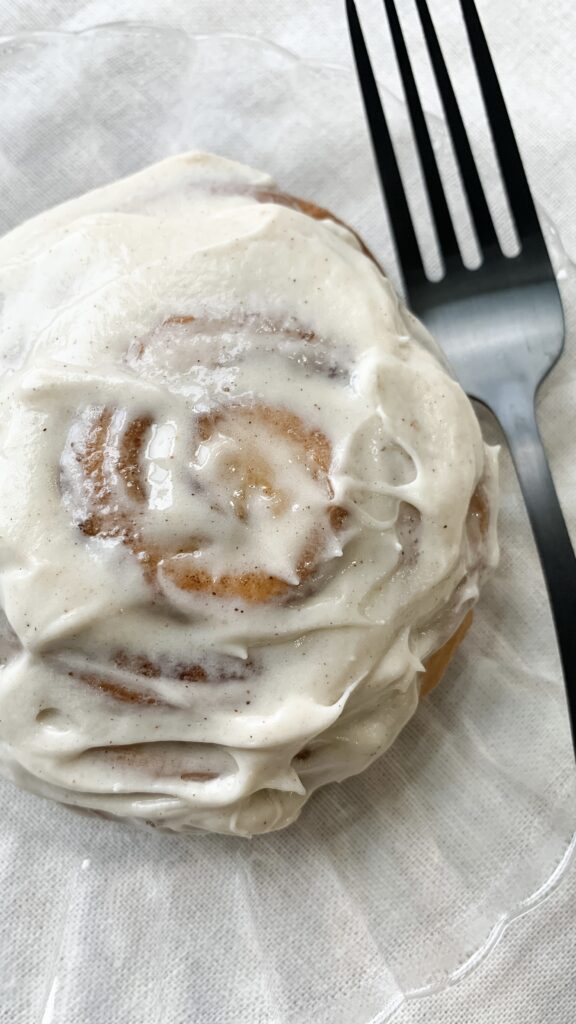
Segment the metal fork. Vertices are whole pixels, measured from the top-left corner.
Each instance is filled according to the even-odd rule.
[[[444,277],[436,283],[427,278],[396,158],[354,1],[346,0],[351,39],[376,162],[409,306],[421,318],[442,347],[455,374],[469,395],[491,409],[500,423],[511,452],[538,549],[553,614],[563,670],[573,742],[576,752],[576,559],[540,436],[535,415],[535,396],[541,382],[560,357],[564,342],[564,320],[559,292],[519,152],[482,26],[473,0],[459,0],[501,174],[521,251],[512,258],[503,255],[426,0],[415,0],[482,259],[481,265],[473,271],[464,266],[394,1],[384,1],[444,270]]]

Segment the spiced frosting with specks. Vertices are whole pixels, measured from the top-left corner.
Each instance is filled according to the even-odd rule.
[[[496,451],[485,445],[471,403],[440,361],[430,340],[352,232],[324,212],[279,193],[269,176],[219,157],[194,153],[178,156],[35,217],[0,240],[0,601],[0,760],[4,772],[33,791],[77,806],[178,831],[197,829],[251,835],[291,823],[316,787],[361,771],[389,746],[415,710],[426,660],[451,637],[475,602],[484,576],[496,564]]]

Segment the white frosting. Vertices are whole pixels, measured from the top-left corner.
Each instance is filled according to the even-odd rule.
[[[4,369],[0,394],[0,582],[4,663],[0,671],[0,736],[4,769],[32,790],[83,807],[180,830],[194,828],[250,834],[289,824],[315,787],[357,773],[388,747],[416,707],[423,661],[448,638],[476,598],[481,577],[495,562],[495,452],[484,445],[472,406],[431,350],[427,338],[351,233],[329,219],[318,222],[288,207],[258,200],[253,193],[274,188],[269,177],[219,157],[183,155],[47,212],[0,240],[0,357]],[[276,580],[276,596],[266,601],[223,595],[222,578],[245,575]],[[137,419],[145,420],[139,441],[140,486],[121,474],[116,445]],[[107,414],[105,481],[88,471],[90,442]],[[468,507],[478,485],[491,513],[484,534]],[[329,481],[292,424],[314,445],[324,443],[330,455]],[[214,580],[214,589],[186,590],[178,574],[181,568]],[[289,414],[287,435],[270,421],[271,410]],[[341,526],[331,526],[328,514],[334,505],[347,513]],[[95,507],[100,518],[91,531],[86,525]]]

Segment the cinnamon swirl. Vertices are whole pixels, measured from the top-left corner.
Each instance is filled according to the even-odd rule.
[[[291,823],[316,787],[360,771],[388,747],[417,706],[419,695],[436,683],[465,631],[485,573],[496,563],[496,453],[484,444],[472,407],[359,239],[324,209],[283,194],[261,173],[215,156],[188,153],[37,216],[0,241],[0,353],[4,369],[0,390],[0,594],[0,747],[3,769],[26,787],[67,803],[181,832],[195,828],[249,835]]]

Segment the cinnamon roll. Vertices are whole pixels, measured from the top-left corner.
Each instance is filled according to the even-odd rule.
[[[280,192],[268,176],[215,156],[187,153],[63,205],[23,225],[0,241],[1,312],[0,525],[0,754],[4,771],[35,792],[84,808],[177,831],[198,829],[248,835],[290,824],[316,787],[361,771],[386,749],[416,709],[420,695],[436,684],[467,627],[483,579],[496,562],[497,453],[485,445],[472,406],[442,364],[422,327],[409,315],[361,241],[326,210]]]

